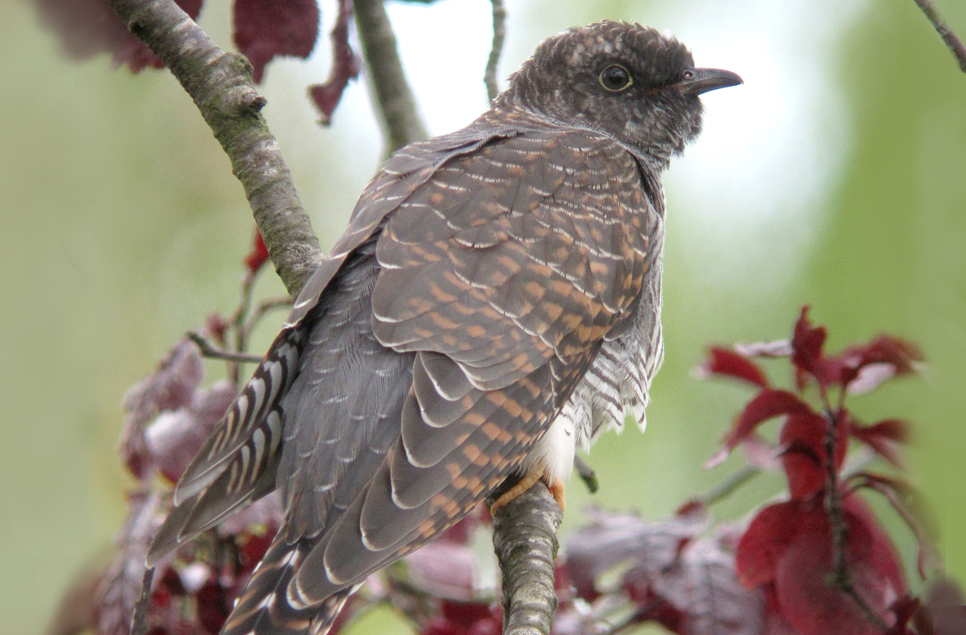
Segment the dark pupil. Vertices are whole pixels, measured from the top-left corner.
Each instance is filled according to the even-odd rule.
[[[604,70],[603,76],[602,78],[605,86],[610,89],[619,89],[625,87],[629,80],[627,73],[623,68],[616,66],[611,66]]]

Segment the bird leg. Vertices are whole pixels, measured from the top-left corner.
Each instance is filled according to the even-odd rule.
[[[563,512],[565,509],[565,495],[564,497],[565,486],[562,480],[558,478],[548,479],[549,474],[542,468],[538,468],[530,471],[515,485],[499,497],[490,507],[490,512],[491,516],[501,507],[507,504],[524,493],[540,480],[543,480],[552,495],[560,507]]]

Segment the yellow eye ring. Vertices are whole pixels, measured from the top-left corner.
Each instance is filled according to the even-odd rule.
[[[626,90],[634,83],[629,72],[626,68],[618,64],[613,64],[608,66],[599,73],[599,81],[602,87],[609,92],[620,92]]]

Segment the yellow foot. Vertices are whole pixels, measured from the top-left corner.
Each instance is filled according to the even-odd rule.
[[[548,483],[545,477],[545,473],[541,468],[527,473],[522,480],[498,498],[490,507],[490,511],[491,517],[501,507],[507,504],[524,493],[540,480],[544,480],[550,492],[560,507],[563,512],[565,509],[564,484],[562,480],[556,479]]]

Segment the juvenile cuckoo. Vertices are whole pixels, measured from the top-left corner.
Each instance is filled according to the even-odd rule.
[[[463,130],[405,147],[389,159],[363,192],[344,234],[305,286],[286,324],[218,428],[188,468],[174,494],[175,507],[159,531],[147,557],[150,564],[255,499],[279,488],[287,518],[224,627],[226,634],[326,633],[348,594],[370,574],[425,544],[494,493],[505,491],[495,507],[542,478],[563,506],[563,482],[573,467],[575,447],[588,448],[602,431],[623,426],[626,408],[642,423],[649,384],[663,357],[660,317],[665,205],[660,173],[700,130],[703,92],[742,82],[730,71],[695,68],[690,52],[677,40],[636,24],[601,22],[544,40],[483,115]]]

